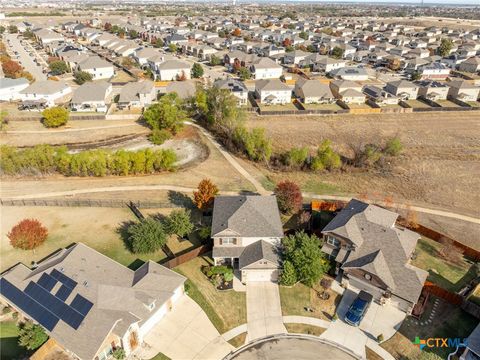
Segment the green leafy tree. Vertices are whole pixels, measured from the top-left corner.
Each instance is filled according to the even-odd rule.
[[[152,132],[149,137],[149,140],[156,145],[161,145],[166,141],[171,138],[171,134],[169,130],[163,129],[153,129]]]
[[[305,40],[308,40],[308,33],[307,33],[304,31],[303,31],[299,33],[299,37]]]
[[[151,218],[147,218],[130,226],[127,230],[128,234],[128,238],[132,252],[141,254],[154,252],[158,250],[163,246],[164,246],[167,240],[167,235],[163,225],[158,221]]]
[[[126,354],[124,349],[122,348],[118,348],[114,350],[112,354],[115,359],[120,360],[124,360],[126,358]]]
[[[280,284],[286,286],[293,286],[297,281],[297,276],[296,271],[293,265],[290,261],[286,260],[283,264],[283,269],[280,280]]]
[[[20,346],[24,347],[29,350],[35,350],[48,340],[48,336],[40,325],[35,324],[30,321],[28,321],[19,325],[19,331],[18,342]]]
[[[272,147],[271,140],[266,137],[264,128],[254,128],[249,131],[243,126],[238,126],[235,131],[233,138],[236,145],[239,149],[247,154],[248,158],[252,160],[257,162],[261,160],[268,162],[271,156],[272,152]]]
[[[68,72],[68,66],[66,63],[66,62],[59,60],[55,61],[54,61],[49,64],[49,68],[50,68],[52,75],[60,75],[65,73]]]
[[[339,59],[343,58],[344,54],[344,50],[341,48],[337,46],[336,46],[332,49],[331,54],[333,58]]]
[[[421,79],[422,78],[422,74],[418,71],[414,71],[411,76],[411,80],[416,81]]]
[[[402,151],[403,150],[403,146],[399,138],[397,137],[393,137],[388,140],[385,147],[384,152],[389,155],[391,156],[395,156],[399,155]]]
[[[331,146],[331,141],[327,139],[322,142],[317,151],[317,156],[314,160],[314,166],[312,166],[312,170],[321,170],[326,169],[331,170],[340,168],[342,164],[341,160],[340,155],[333,150]]]
[[[193,223],[191,221],[191,212],[188,210],[174,210],[166,217],[165,222],[165,229],[168,234],[175,234],[179,236],[179,237],[183,237],[193,231],[194,227]]]
[[[90,73],[83,71],[78,71],[74,73],[74,78],[76,83],[80,85],[81,85],[88,81],[92,81],[93,79],[92,75]]]
[[[54,128],[59,127],[64,125],[68,122],[69,116],[69,112],[66,108],[60,107],[53,107],[45,109],[42,113],[43,122],[44,126],[50,128]]]
[[[324,254],[320,249],[321,243],[320,239],[315,235],[310,236],[302,231],[286,237],[282,240],[285,262],[291,262],[295,270],[297,279],[307,286],[311,287],[322,278],[325,272],[327,272],[329,268],[329,263]]]
[[[313,45],[309,44],[306,49],[307,49],[308,52],[315,53],[316,51],[315,47]]]
[[[172,43],[167,47],[169,47],[169,51],[173,53],[176,53],[178,50],[178,48],[176,44]]]
[[[4,33],[6,30],[6,29],[4,26],[0,26],[0,35]]]
[[[183,128],[184,122],[188,119],[186,111],[183,108],[183,103],[176,93],[170,93],[163,96],[159,101],[159,102],[148,107],[144,114],[145,121],[150,125],[152,129],[165,129],[175,134]]]
[[[247,67],[241,67],[239,70],[239,76],[240,80],[244,81],[250,79],[252,75],[250,71]]]
[[[8,27],[9,33],[14,34],[14,33],[18,33],[18,29],[17,26],[13,25],[11,25]]]
[[[212,55],[211,54],[210,60],[209,62],[211,66],[216,66],[220,65],[222,61],[221,60],[218,56]]]
[[[137,31],[133,29],[129,31],[128,34],[131,39],[134,39],[138,38],[138,34],[139,35]]]
[[[303,166],[306,162],[308,158],[309,152],[307,147],[303,147],[299,148],[293,148],[288,151],[285,156],[284,161],[285,165],[299,168]]]
[[[161,38],[157,38],[153,44],[155,48],[162,48],[164,46],[164,42]]]
[[[194,63],[191,70],[191,76],[194,78],[201,78],[204,74],[204,70],[200,63]]]
[[[445,57],[449,55],[453,47],[453,42],[451,39],[447,38],[443,38],[442,37],[440,46],[438,48],[438,52],[440,56]]]

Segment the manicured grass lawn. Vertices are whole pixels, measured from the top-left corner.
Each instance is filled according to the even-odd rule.
[[[435,102],[440,105],[442,107],[460,107],[459,105],[449,100],[439,100]]]
[[[406,100],[405,103],[407,103],[410,107],[415,108],[431,108],[431,106],[419,100]]]
[[[285,326],[288,332],[291,333],[302,334],[306,334],[316,336],[320,336],[327,329],[320,327],[307,324],[289,323],[285,323]]]
[[[301,186],[303,191],[318,194],[328,194],[337,193],[339,192],[339,188],[337,186],[317,180],[309,180],[302,186]]]
[[[244,332],[231,339],[228,341],[230,344],[236,348],[237,348],[245,344],[247,334],[248,333]]]
[[[27,355],[27,349],[23,348],[18,345],[18,329],[14,321],[6,321],[4,322],[0,322],[0,359],[10,360],[13,359],[22,358]]]
[[[299,283],[292,287],[279,286],[282,311],[283,316],[291,315],[306,316],[320,318],[330,321],[335,312],[336,307],[340,301],[341,296],[330,290],[326,291],[330,294],[329,300],[321,300],[317,295],[317,291],[322,292],[323,288],[319,285],[317,285],[312,289],[300,283]],[[305,308],[310,308],[314,310],[313,312],[306,311]]]
[[[438,285],[447,290],[454,292],[458,291],[475,277],[475,272],[473,268],[473,262],[463,257],[459,262],[453,263],[447,259],[442,258],[439,253],[439,252],[443,245],[430,239],[423,238],[418,241],[416,250],[417,257],[412,262],[412,264],[429,272],[430,273],[428,280]]]
[[[202,257],[198,257],[183,264],[174,269],[181,273],[189,279],[187,287],[191,287],[188,291],[188,295],[200,305],[214,325],[221,334],[235,327],[246,323],[246,294],[242,292],[228,291],[218,291],[201,271],[201,265],[210,265],[214,262],[207,256]]]
[[[417,323],[410,317],[404,321],[399,331],[390,339],[380,345],[391,353],[395,357],[400,359],[405,357],[415,359],[421,354],[418,348],[412,344],[416,336],[425,339],[431,337],[435,337],[466,338],[478,324],[478,320],[458,307],[441,300],[431,323],[425,324],[433,308],[432,304],[436,298],[430,295],[428,306],[419,323]],[[453,350],[449,348],[434,348],[430,351],[437,355],[439,360],[447,357],[448,353]]]

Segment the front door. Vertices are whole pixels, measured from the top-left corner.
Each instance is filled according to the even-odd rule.
[[[233,267],[234,269],[238,269],[239,267],[239,258],[234,258]]]

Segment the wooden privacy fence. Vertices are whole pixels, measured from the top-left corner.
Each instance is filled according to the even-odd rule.
[[[0,205],[5,206],[48,206],[71,207],[105,207],[116,208],[127,207],[127,203],[131,200],[119,199],[40,199],[20,199],[16,200],[0,199]],[[192,203],[182,202],[179,198],[173,202],[165,201],[142,201],[144,200],[131,201],[134,205],[140,208],[169,208],[192,207]]]
[[[179,253],[176,257],[167,260],[161,263],[164,266],[170,269],[175,267],[195,258],[212,250],[213,246],[212,242],[208,243],[187,251],[183,253]]]
[[[441,298],[450,303],[456,305],[461,305],[463,302],[463,297],[457,294],[448,291],[431,282],[427,281],[426,281],[424,285],[424,289],[428,292],[436,296]]]

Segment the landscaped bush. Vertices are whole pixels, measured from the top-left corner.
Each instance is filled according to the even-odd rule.
[[[69,116],[69,111],[62,107],[54,107],[46,109],[42,112],[43,122],[44,126],[48,128],[54,128],[59,127],[64,125],[68,122]]]
[[[101,149],[84,151],[77,153],[69,153],[66,147],[54,147],[47,145],[39,145],[31,148],[21,149],[8,146],[0,146],[0,173],[8,175],[40,175],[58,173],[68,176],[95,176],[99,177],[109,175],[150,174],[173,169],[176,158],[176,154],[171,150],[155,150],[147,149],[136,151],[119,150],[114,152]]]
[[[300,168],[304,166],[308,158],[309,152],[308,153],[308,148],[304,147],[300,147],[302,148],[293,148],[288,151],[284,156],[284,160],[283,160],[285,165],[292,167]]]
[[[149,140],[156,145],[162,145],[166,140],[170,139],[172,135],[171,135],[170,131],[163,129],[153,129],[152,133],[149,136]]]
[[[47,228],[42,225],[39,220],[33,219],[24,219],[14,226],[11,230],[7,235],[10,240],[11,245],[15,248],[26,250],[31,250],[36,248],[44,243],[48,236],[48,232]]]
[[[203,226],[205,227],[201,227],[198,231],[198,235],[202,241],[205,241],[209,239],[211,234],[211,227],[207,226]]]

